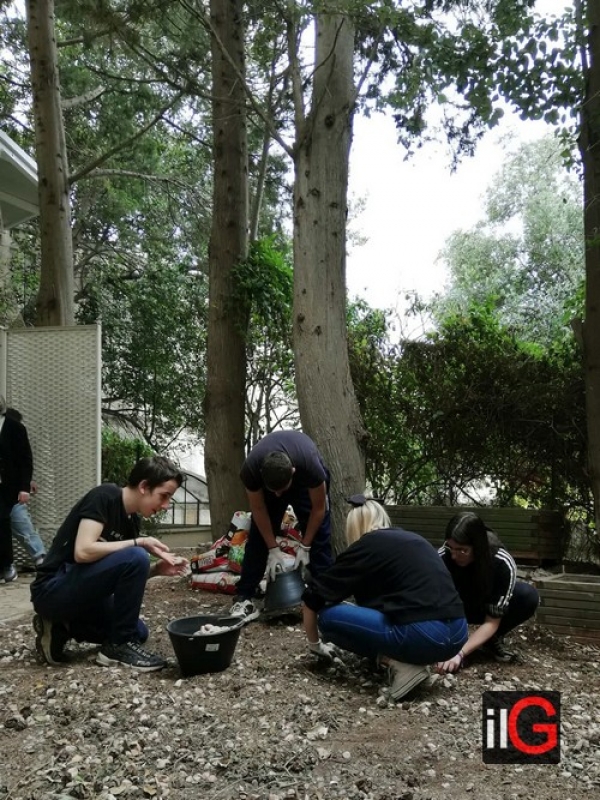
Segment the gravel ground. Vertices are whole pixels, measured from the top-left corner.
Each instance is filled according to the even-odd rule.
[[[191,590],[182,579],[157,579],[150,582],[143,611],[152,631],[149,646],[173,660],[165,671],[139,675],[126,669],[97,667],[93,648],[77,648],[66,666],[53,669],[35,664],[30,618],[21,618],[0,625],[0,800],[43,800],[53,798],[176,798],[180,800],[259,800],[360,798],[364,800],[434,800],[475,796],[480,800],[509,800],[534,797],[539,800],[565,800],[597,796],[600,791],[599,649],[556,639],[533,624],[514,639],[525,658],[524,665],[500,665],[474,657],[457,678],[443,678],[398,705],[387,701],[385,677],[351,656],[341,667],[326,666],[308,653],[298,616],[251,623],[243,629],[231,667],[224,672],[182,679],[164,626],[172,619],[228,609],[230,597]],[[489,689],[561,691],[562,708],[562,761],[556,765],[485,765],[481,756],[481,696]]]

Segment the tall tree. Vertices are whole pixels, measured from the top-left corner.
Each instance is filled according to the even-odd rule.
[[[578,175],[566,169],[564,157],[565,146],[555,135],[523,144],[513,153],[508,153],[504,165],[494,177],[485,194],[482,217],[472,229],[455,231],[441,253],[449,272],[449,287],[432,305],[437,320],[453,310],[465,311],[473,304],[493,302],[500,320],[517,332],[520,338],[546,346],[572,333],[569,318],[583,310],[575,302],[583,297],[584,269],[584,247],[581,182]]]
[[[297,389],[303,429],[316,441],[332,474],[332,524],[335,546],[343,543],[344,496],[365,489],[363,442],[365,434],[350,374],[346,326],[346,235],[348,166],[356,92],[353,79],[355,29],[350,17],[333,13],[320,13],[315,18],[315,65],[310,110],[304,117],[299,99],[296,105],[296,141],[294,149],[294,285],[293,330]],[[296,91],[300,91],[300,76],[296,74]]]
[[[246,497],[238,474],[245,455],[245,402],[246,358],[245,337],[249,311],[245,298],[241,298],[235,307],[231,301],[234,294],[233,278],[235,267],[247,257],[248,187],[245,93],[241,78],[245,73],[243,0],[210,0],[212,65],[213,151],[213,213],[209,252],[209,301],[208,320],[205,460],[213,536],[226,532],[233,510],[246,507]]]
[[[54,0],[27,0],[28,30],[30,58],[40,205],[41,255],[40,285],[36,305],[36,325],[64,326],[74,324],[73,269],[73,251],[71,229],[71,207],[68,160],[61,104],[61,93],[54,21]]]
[[[583,64],[585,80],[585,94],[581,109],[579,146],[584,167],[584,211],[586,274],[585,318],[583,328],[589,467],[590,479],[595,502],[596,531],[600,531],[600,3],[590,0],[587,4],[587,47],[582,49]]]

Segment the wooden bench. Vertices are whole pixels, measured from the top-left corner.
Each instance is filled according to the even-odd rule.
[[[566,573],[536,578],[535,583],[540,595],[540,604],[536,616],[537,622],[546,626],[555,634],[561,636],[569,636],[575,641],[596,646],[600,644],[600,575],[572,574]]]
[[[443,544],[446,525],[453,516],[462,511],[471,511],[478,514],[484,521],[498,536],[517,562],[549,565],[559,563],[563,558],[568,529],[566,521],[560,512],[556,511],[516,508],[481,507],[477,506],[401,506],[389,505],[386,509],[394,526],[419,533],[438,547]]]

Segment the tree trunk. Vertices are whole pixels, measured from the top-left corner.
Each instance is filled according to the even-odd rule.
[[[338,15],[321,15],[316,18],[316,65],[310,111],[298,136],[295,158],[294,215],[294,305],[293,310],[296,383],[303,429],[317,444],[331,472],[332,524],[334,549],[339,550],[344,546],[345,517],[348,507],[344,500],[347,495],[364,491],[365,473],[362,445],[365,436],[350,374],[347,344],[345,267],[348,172],[354,101],[353,70],[354,29],[348,19]]]
[[[36,302],[36,326],[65,326],[74,324],[73,255],[68,163],[62,112],[57,53],[54,25],[54,1],[27,0],[28,33],[33,101],[40,209],[41,255],[40,285]]]
[[[586,74],[586,89],[581,118],[580,148],[584,169],[584,222],[586,246],[586,287],[585,318],[583,329],[589,470],[595,506],[596,529],[600,531],[600,5],[591,1],[588,5],[589,23],[588,59]]]
[[[205,466],[207,478],[213,539],[226,534],[233,512],[247,508],[247,499],[238,473],[245,456],[245,389],[246,367],[245,333],[248,322],[248,311],[242,301],[234,306],[232,298],[235,288],[232,284],[232,269],[247,256],[247,161],[245,95],[238,74],[244,74],[244,29],[242,13],[243,0],[211,0],[212,50],[214,163],[212,225],[209,249],[209,309],[208,314]]]

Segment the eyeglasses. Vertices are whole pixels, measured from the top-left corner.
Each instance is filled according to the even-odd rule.
[[[461,547],[451,546],[448,541],[444,541],[444,547],[449,553],[459,555],[469,555],[472,551],[472,546],[467,546]]]

